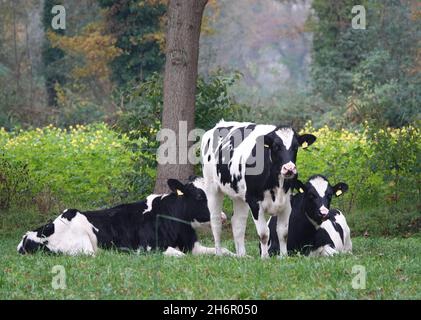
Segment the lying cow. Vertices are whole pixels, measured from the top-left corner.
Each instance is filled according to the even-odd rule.
[[[262,258],[268,257],[268,246],[269,232],[264,214],[265,212],[277,216],[277,234],[281,240],[280,247],[280,254],[286,254],[286,239],[288,227],[288,221],[291,210],[290,199],[291,190],[290,185],[298,172],[295,165],[298,148],[309,146],[316,140],[315,136],[309,134],[299,135],[290,127],[278,127],[271,125],[261,125],[245,122],[230,122],[220,121],[215,127],[204,134],[201,143],[201,154],[203,166],[203,173],[205,181],[211,216],[211,224],[215,242],[215,247],[217,254],[221,254],[221,224],[219,216],[224,195],[228,195],[233,201],[234,213],[232,219],[232,227],[237,256],[246,256],[246,251],[244,241],[246,225],[249,208],[252,214],[260,240],[262,250],[261,254]]]
[[[300,192],[292,197],[292,211],[289,222],[287,245],[288,254],[300,253],[305,255],[326,256],[330,256],[339,252],[351,252],[352,248],[352,243],[350,237],[350,230],[344,216],[339,210],[333,209],[329,209],[331,201],[333,195],[339,196],[348,190],[347,184],[341,182],[332,187],[324,176],[316,175],[309,179],[305,185],[299,181],[296,182],[296,187]],[[269,255],[276,255],[279,251],[279,243],[276,231],[276,217],[272,217],[268,223],[270,232]]]
[[[120,205],[109,209],[81,212],[75,209],[67,209],[53,221],[36,230],[27,232],[23,237],[17,249],[20,254],[31,253],[40,250],[49,252],[73,255],[80,254],[96,254],[98,247],[106,249],[113,248],[124,250],[142,250],[147,251],[159,249],[165,251],[166,255],[180,256],[190,251],[194,254],[215,254],[215,249],[202,246],[198,241],[195,229],[203,224],[209,223],[210,215],[207,203],[207,198],[203,188],[203,178],[194,178],[194,181],[184,184],[174,179],[168,179],[168,185],[173,193],[160,195],[149,195],[146,200],[134,203]],[[223,253],[228,255],[232,254],[224,248]]]

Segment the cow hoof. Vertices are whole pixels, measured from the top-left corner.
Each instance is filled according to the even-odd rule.
[[[234,253],[225,248],[222,248],[221,251],[222,251],[222,255],[227,256],[236,256]]]

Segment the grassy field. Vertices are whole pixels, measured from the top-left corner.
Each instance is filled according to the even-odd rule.
[[[102,251],[95,257],[73,257],[38,254],[30,256],[17,255],[16,248],[22,234],[15,233],[0,236],[0,299],[421,299],[421,235],[417,234],[409,238],[365,238],[359,237],[354,239],[354,254],[329,258],[290,257],[281,260],[274,258],[262,261],[258,257],[257,242],[252,240],[247,241],[248,253],[253,257],[240,259],[223,257],[200,257],[189,255],[183,258],[165,257],[161,254],[145,254],[139,255],[108,251]],[[55,274],[51,272],[55,265],[62,265],[66,273],[66,289],[52,289],[52,281]],[[366,271],[366,289],[352,289],[353,278],[358,275],[352,271],[355,265],[364,266]],[[225,245],[232,250],[232,241],[226,241]],[[204,243],[211,244],[209,235]]]

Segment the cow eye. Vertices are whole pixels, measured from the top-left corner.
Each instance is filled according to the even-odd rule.
[[[196,194],[196,200],[202,201],[200,200],[205,200],[205,194],[202,192],[200,192]]]

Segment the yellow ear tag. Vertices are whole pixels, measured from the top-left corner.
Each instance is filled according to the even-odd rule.
[[[307,141],[303,142],[301,146],[302,146],[303,150],[304,149],[308,147],[308,143],[306,142]]]
[[[184,195],[184,193],[178,189],[176,191],[178,196],[180,196]]]
[[[335,194],[337,195],[335,196],[339,196],[343,193],[342,190],[337,190]]]
[[[264,147],[269,148],[269,145],[265,144],[264,143]]]
[[[301,188],[299,188],[299,192],[302,193],[304,193],[304,190]]]

